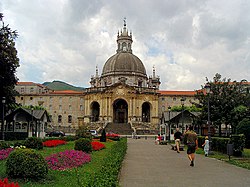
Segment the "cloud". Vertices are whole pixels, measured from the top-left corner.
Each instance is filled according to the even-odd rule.
[[[90,76],[94,74],[96,64],[101,75],[103,65],[107,59],[116,52],[116,33],[123,28],[123,18],[127,17],[127,28],[133,32],[133,53],[141,59],[145,66],[148,75],[152,75],[152,67],[155,66],[156,72],[161,78],[161,89],[178,90],[191,90],[198,89],[205,81],[205,77],[212,77],[217,73],[221,73],[223,77],[231,78],[233,80],[250,79],[249,51],[250,47],[250,2],[242,0],[237,1],[229,0],[218,1],[214,0],[206,1],[159,1],[114,1],[96,0],[92,1],[72,0],[57,0],[53,1],[1,0],[0,5],[0,10],[5,16],[4,21],[9,24],[11,28],[18,31],[19,37],[16,42],[21,65],[17,72],[20,81],[30,81],[42,83],[47,81],[60,80],[79,86],[89,87]]]

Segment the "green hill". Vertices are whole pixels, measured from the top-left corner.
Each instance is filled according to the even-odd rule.
[[[68,90],[81,91],[85,89],[85,88],[80,87],[76,87],[67,83],[60,81],[54,81],[52,82],[45,82],[42,84],[46,86],[50,89],[57,91],[64,90]]]

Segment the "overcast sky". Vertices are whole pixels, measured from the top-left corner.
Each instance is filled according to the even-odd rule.
[[[239,81],[243,79],[250,81],[250,1],[246,0],[212,0],[208,1],[186,0],[112,0],[24,0],[0,0],[0,10],[4,15],[4,22],[19,33],[19,37],[16,41],[16,46],[20,60],[20,66],[17,70],[18,81],[29,81],[40,83],[56,80],[60,80],[76,86],[89,87],[90,76],[95,74],[95,67],[97,66],[100,74],[107,59],[116,52],[116,39],[118,30],[122,30],[124,17],[126,17],[128,30],[133,33],[133,54],[139,57],[144,64],[148,75],[152,75],[152,67],[156,67],[156,74],[160,76],[161,83],[160,90],[198,90],[205,81],[205,77],[212,79],[215,74],[219,73],[224,77]]]

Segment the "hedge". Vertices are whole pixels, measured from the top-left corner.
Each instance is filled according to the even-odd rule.
[[[118,186],[118,174],[119,174],[122,162],[126,153],[127,147],[127,139],[125,138],[120,138],[122,139],[115,144],[109,149],[109,153],[107,155],[103,160],[103,164],[101,166],[100,170],[93,174],[87,173],[86,172],[87,178],[88,179],[84,182],[83,186],[88,187],[98,186],[99,187],[107,187],[105,186],[113,187]]]

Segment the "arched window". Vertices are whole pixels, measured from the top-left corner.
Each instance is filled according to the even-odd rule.
[[[68,123],[72,123],[72,116],[70,114],[68,117]]]
[[[62,115],[59,115],[58,118],[58,123],[62,123]]]
[[[142,106],[142,121],[145,122],[150,122],[150,103],[146,102],[144,102]]]

